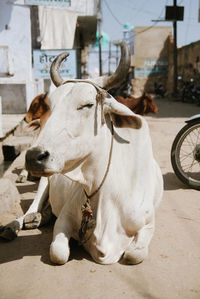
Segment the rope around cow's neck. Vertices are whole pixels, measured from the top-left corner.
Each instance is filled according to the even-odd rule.
[[[98,188],[90,195],[87,194],[85,190],[84,188],[84,190],[85,194],[87,198],[87,199],[91,199],[94,195],[96,195],[103,185],[106,179],[107,175],[109,171],[111,161],[112,153],[113,146],[114,132],[113,125],[111,121],[111,133],[112,135],[111,140],[111,144],[110,149],[108,162],[107,166],[106,171],[102,180]]]
[[[92,232],[87,239],[85,235],[87,231],[94,228],[96,224],[95,218],[93,216],[93,212],[90,203],[90,199],[97,194],[103,185],[105,181],[108,174],[111,162],[113,148],[114,132],[112,121],[111,122],[111,132],[112,136],[111,139],[111,143],[108,162],[106,170],[103,178],[99,186],[92,194],[88,195],[84,188],[84,192],[87,198],[85,203],[83,204],[81,208],[82,216],[81,226],[79,230],[79,236],[80,244],[84,244],[90,239]],[[103,100],[105,97],[107,93],[105,90],[103,90],[93,82],[85,80],[79,80],[76,79],[72,80],[68,80],[63,83],[63,84],[70,83],[83,82],[88,83],[92,85],[96,88],[97,92],[96,101],[101,103],[101,116],[102,124],[104,123],[103,114]]]
[[[85,236],[88,230],[93,229],[95,228],[96,223],[90,203],[90,199],[97,194],[103,185],[105,181],[108,174],[111,162],[111,161],[113,146],[114,134],[112,121],[111,124],[111,133],[112,133],[110,150],[109,155],[108,163],[107,166],[106,171],[102,180],[99,186],[92,194],[88,195],[84,188],[84,192],[87,198],[85,203],[81,206],[82,216],[81,226],[79,230],[79,236],[80,244],[83,244],[87,242],[90,238],[92,234],[92,231],[91,233],[86,239],[86,236]]]
[[[102,106],[102,102],[105,97],[107,94],[107,92],[94,83],[88,80],[74,79],[70,79],[72,80],[67,80],[63,82],[63,85],[69,83],[88,83],[95,87],[97,94],[96,98],[97,102],[101,101],[101,109],[103,109]],[[95,195],[96,195],[103,185],[107,176],[109,169],[111,161],[113,145],[113,141],[114,133],[113,124],[111,120],[111,134],[112,134],[110,151],[109,154],[109,158],[107,168],[104,176],[101,183],[97,189],[90,195],[88,195],[84,189],[85,194],[87,198],[87,200],[89,200]],[[101,118],[103,118],[102,116],[101,114]]]
[[[96,225],[96,221],[93,215],[93,212],[90,203],[90,199],[97,194],[103,185],[105,181],[108,174],[111,162],[113,148],[114,132],[113,125],[111,121],[111,133],[112,135],[111,140],[111,144],[110,149],[108,162],[106,170],[103,178],[99,186],[92,194],[88,195],[84,188],[84,192],[87,198],[85,203],[81,205],[82,218],[81,225],[79,231],[79,241],[81,245],[87,242],[90,238],[92,234],[92,232],[86,239],[86,234],[88,230],[94,229],[94,228]]]

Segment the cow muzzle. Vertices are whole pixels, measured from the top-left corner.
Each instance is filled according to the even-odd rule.
[[[26,154],[25,161],[25,165],[27,170],[31,172],[31,174],[35,176],[40,176],[49,175],[51,174],[46,173],[45,169],[47,168],[45,167],[50,155],[48,151],[44,151],[37,147],[35,147],[33,148],[28,150]]]

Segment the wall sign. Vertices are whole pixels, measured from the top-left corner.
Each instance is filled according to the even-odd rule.
[[[51,64],[56,56],[63,52],[68,52],[70,55],[61,63],[60,72],[61,76],[65,78],[77,78],[77,71],[76,54],[76,50],[33,50],[34,73],[35,78],[42,78],[46,79],[50,78],[50,68]]]
[[[168,69],[168,60],[163,58],[155,59],[157,58],[146,58],[144,59],[139,59],[136,63],[135,72],[134,70],[135,76],[136,78],[143,77],[147,77],[155,75],[163,75],[167,73]]]
[[[71,6],[71,0],[25,0],[25,4],[30,5],[52,5],[52,6],[54,5],[59,6],[59,5],[63,6],[64,5]]]

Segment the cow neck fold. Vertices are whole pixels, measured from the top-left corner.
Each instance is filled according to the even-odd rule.
[[[84,190],[85,194],[87,198],[87,199],[91,200],[90,199],[97,194],[103,185],[105,181],[108,174],[111,162],[112,155],[113,145],[114,135],[114,131],[112,121],[111,124],[111,132],[112,136],[111,139],[111,143],[109,155],[107,167],[103,178],[99,186],[92,194],[88,195],[85,190],[84,188]]]

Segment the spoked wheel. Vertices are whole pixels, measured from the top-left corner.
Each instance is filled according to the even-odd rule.
[[[178,178],[184,183],[194,189],[200,190],[200,120],[196,120],[188,124],[181,129],[178,133],[172,145],[171,154],[171,161],[173,169]]]

